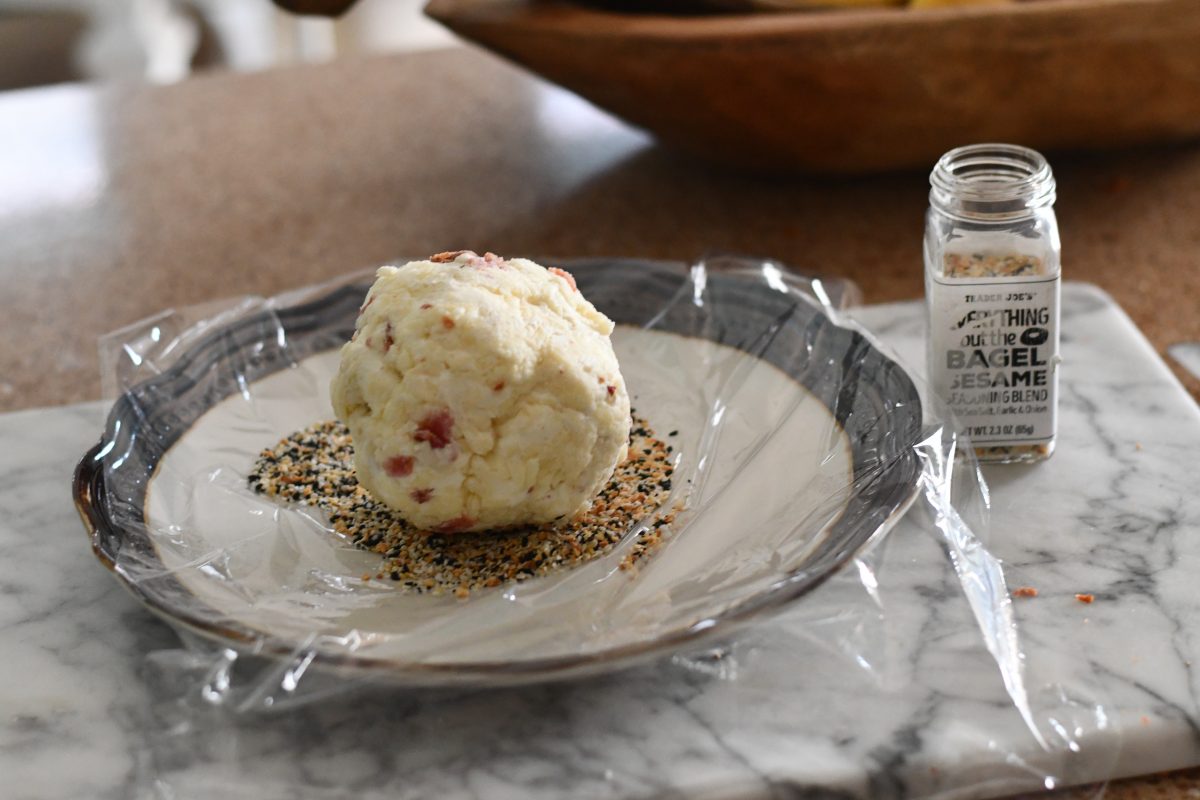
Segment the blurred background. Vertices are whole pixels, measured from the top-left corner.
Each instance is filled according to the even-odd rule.
[[[325,61],[342,54],[431,49],[445,46],[455,41],[443,27],[421,15],[422,0],[362,0],[338,20],[296,17],[280,10],[268,0],[0,0],[0,91],[72,81],[122,79],[169,83],[206,69],[256,70],[284,64]]]

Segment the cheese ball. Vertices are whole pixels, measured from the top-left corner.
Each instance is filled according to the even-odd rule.
[[[507,528],[567,519],[585,511],[625,457],[630,427],[630,402],[609,337],[614,325],[579,293],[571,274],[528,261],[461,251],[379,270],[358,317],[354,336],[342,349],[339,370],[330,387],[334,411],[352,432],[358,480],[370,493],[419,528],[445,533]]]

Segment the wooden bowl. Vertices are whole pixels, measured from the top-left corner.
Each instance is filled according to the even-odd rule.
[[[672,144],[701,155],[744,166],[823,172],[863,172],[930,164],[946,149],[969,142],[1008,141],[1048,150],[1093,149],[1190,138],[1200,135],[1200,0],[1045,0],[1015,4],[919,10],[905,9],[686,16],[623,13],[556,0],[430,0],[425,12],[460,34],[506,56]]]

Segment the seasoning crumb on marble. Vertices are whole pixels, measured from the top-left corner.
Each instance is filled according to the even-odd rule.
[[[326,421],[295,432],[273,447],[262,451],[247,479],[249,487],[258,494],[322,509],[328,513],[331,527],[360,548],[381,555],[384,560],[374,578],[391,580],[404,592],[467,598],[476,590],[527,580],[586,563],[612,550],[641,519],[648,521],[620,563],[620,570],[632,573],[660,548],[677,510],[661,511],[672,487],[673,464],[667,446],[656,438],[645,420],[633,414],[628,456],[585,514],[559,525],[538,525],[503,531],[446,535],[417,529],[374,498],[359,484],[353,466],[353,444],[348,428],[338,421]]]
[[[1029,586],[1023,586],[1014,589],[1012,593],[1013,597],[1028,598],[1033,598],[1038,596],[1038,591],[1035,587]]]
[[[1094,599],[1094,595],[1089,593],[1078,593],[1074,595],[1076,600],[1084,604],[1089,604],[1093,603]]]

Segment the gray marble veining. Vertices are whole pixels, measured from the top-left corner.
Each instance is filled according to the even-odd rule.
[[[1043,466],[986,468],[993,503],[987,545],[1004,562],[1009,587],[1035,586],[1037,597],[1015,599],[1032,715],[1047,747],[1041,747],[1014,708],[938,541],[915,513],[875,550],[783,615],[748,630],[727,646],[589,681],[500,691],[408,692],[370,687],[289,709],[234,714],[206,703],[199,691],[212,664],[141,607],[93,560],[68,497],[71,468],[99,432],[104,411],[96,404],[0,416],[0,674],[0,795],[13,798],[668,797],[869,796],[986,796],[1054,783],[1084,781],[1200,763],[1200,682],[1192,666],[1200,657],[1200,495],[1193,488],[1200,442],[1200,412],[1120,311],[1098,290],[1077,285],[1066,288],[1060,450]],[[857,316],[913,365],[920,365],[922,318],[919,303],[861,309]],[[271,665],[238,664],[240,680]],[[863,589],[864,576],[878,580],[877,601]]]

